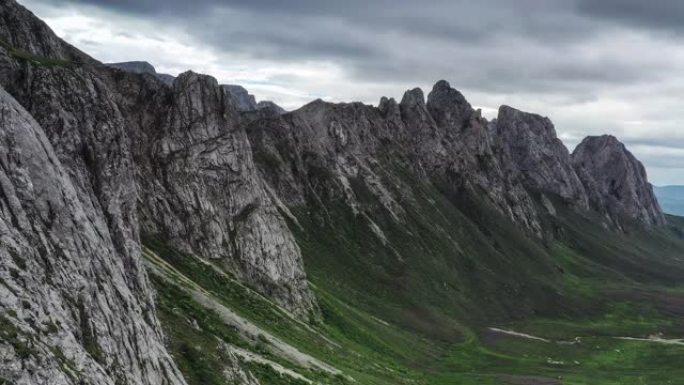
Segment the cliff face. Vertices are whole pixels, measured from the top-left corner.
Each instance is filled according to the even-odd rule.
[[[614,136],[586,137],[577,147],[572,155],[573,163],[589,195],[590,201],[595,208],[608,217],[616,226],[622,226],[627,221],[656,226],[662,225],[666,222],[663,213],[653,191],[653,187],[648,181],[644,167]]]
[[[309,292],[299,250],[257,171],[252,160],[252,150],[246,135],[236,106],[231,103],[231,98],[214,78],[189,72],[181,75],[175,80],[172,89],[156,89],[162,98],[144,113],[153,123],[140,125],[139,130],[149,136],[137,139],[138,146],[135,151],[138,177],[143,202],[139,205],[143,231],[162,236],[186,251],[217,260],[226,268],[251,286],[299,315],[306,316],[313,308],[313,299]],[[133,102],[127,116],[135,116],[140,104]],[[150,126],[158,127],[159,132],[152,134]],[[138,119],[129,119],[132,127]]]
[[[326,196],[344,196],[347,203],[353,205],[356,198],[346,186],[349,179],[364,176],[380,181],[379,166],[387,166],[386,159],[402,164],[418,175],[429,178],[443,187],[446,194],[456,195],[468,191],[482,195],[501,212],[534,234],[541,235],[540,211],[555,211],[546,197],[541,207],[535,204],[536,197],[551,194],[560,198],[579,212],[595,210],[605,214],[607,226],[619,227],[623,217],[631,218],[646,226],[663,224],[663,218],[647,182],[642,166],[617,141],[614,148],[623,150],[602,154],[603,150],[595,146],[585,149],[585,143],[572,155],[558,138],[552,123],[548,118],[502,106],[496,120],[488,122],[475,111],[461,94],[444,81],[436,83],[426,102],[421,89],[407,90],[400,104],[384,97],[377,108],[358,103],[346,104],[333,104],[317,101],[282,117],[271,114],[251,119],[248,131],[263,173],[278,193],[290,205],[302,204],[308,192],[316,192],[316,199]],[[388,195],[389,188],[380,189],[374,181],[366,186],[386,203],[397,199]],[[607,186],[606,175],[621,182],[621,198],[617,199]],[[316,170],[326,170],[332,178],[312,184],[312,176],[322,175]],[[590,161],[579,162],[586,152],[597,158]]]
[[[426,99],[421,89],[408,90],[400,102],[383,97],[378,107],[355,103],[332,104],[318,100],[287,114],[271,103],[259,103],[210,77],[189,72],[174,78],[161,78],[147,63],[103,65],[57,38],[46,25],[13,1],[0,2],[0,214],[0,304],[2,308],[0,352],[0,377],[21,384],[53,382],[61,384],[79,383],[182,384],[183,380],[165,350],[146,273],[141,264],[141,235],[164,239],[174,247],[211,260],[241,281],[302,319],[317,312],[316,301],[309,288],[300,250],[292,232],[315,205],[324,215],[340,206],[368,224],[373,236],[386,245],[385,231],[394,223],[410,223],[408,211],[425,198],[415,191],[412,180],[430,183],[448,200],[475,195],[535,239],[547,236],[541,217],[555,211],[547,198],[540,206],[539,196],[555,195],[580,214],[595,211],[606,217],[606,225],[621,229],[627,219],[641,226],[659,226],[665,222],[640,163],[614,137],[588,138],[570,156],[548,119],[502,106],[497,120],[489,123],[446,81],[437,82]],[[378,224],[373,213],[385,213],[392,223]],[[448,245],[462,254],[456,241]],[[441,233],[459,230],[443,227]]]
[[[549,119],[535,114],[525,113],[507,106],[501,106],[495,125],[496,135],[500,138],[504,150],[510,158],[517,166],[523,176],[523,184],[530,188],[553,193],[585,209],[588,208],[588,200],[586,192],[573,167],[570,155],[567,149],[557,137],[554,127]]]
[[[63,164],[39,124],[5,90],[0,90],[0,183],[3,198],[0,202],[0,278],[0,297],[2,336],[0,344],[1,376],[18,384],[48,383],[75,384],[84,379],[93,384],[112,384],[119,380],[134,384],[184,383],[162,343],[151,294],[130,224],[125,223],[126,208],[115,193],[99,200],[91,187],[84,187],[75,167]]]
[[[82,382],[110,384],[120,381],[132,384],[184,383],[163,345],[147,276],[141,264],[140,233],[162,237],[178,248],[216,260],[238,278],[302,318],[316,309],[309,291],[298,248],[251,161],[251,150],[235,107],[213,78],[189,73],[178,78],[172,89],[145,71],[136,75],[110,69],[58,39],[42,22],[13,1],[0,3],[0,83],[9,93],[2,92],[2,142],[3,166],[1,235],[3,332],[11,333],[1,343],[3,364],[0,377],[19,383],[75,383]]]

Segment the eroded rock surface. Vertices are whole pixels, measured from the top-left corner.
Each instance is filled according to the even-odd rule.
[[[614,224],[621,226],[627,220],[649,225],[661,225],[665,223],[665,219],[652,187],[648,181],[644,167],[626,148],[626,147],[613,136],[606,135],[586,138],[577,146],[572,155],[574,165],[589,195],[593,207],[606,215]]]
[[[84,380],[94,384],[113,384],[120,380],[132,384],[185,384],[163,345],[152,296],[134,239],[120,239],[127,229],[113,223],[107,212],[118,211],[111,200],[106,209],[79,185],[80,181],[72,179],[71,170],[63,165],[40,125],[5,90],[0,90],[0,185],[2,195],[0,202],[0,292],[1,321],[0,356],[0,376],[17,384],[77,384]]]

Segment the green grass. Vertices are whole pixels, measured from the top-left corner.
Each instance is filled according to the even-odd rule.
[[[16,355],[21,358],[26,359],[35,353],[35,349],[33,347],[33,341],[31,337],[21,332],[21,330],[14,325],[9,319],[2,315],[0,315],[0,340],[12,346]]]
[[[667,337],[684,337],[684,309],[676,307],[684,298],[684,291],[677,280],[684,272],[680,259],[684,244],[684,220],[670,216],[668,228],[650,231],[631,229],[626,235],[605,230],[593,220],[575,214],[559,200],[553,200],[559,216],[544,218],[546,228],[556,229],[556,241],[533,240],[472,192],[450,196],[438,185],[419,180],[394,169],[386,186],[411,190],[411,199],[398,202],[404,209],[398,222],[375,197],[361,177],[349,182],[361,203],[356,214],[333,194],[323,195],[320,202],[291,208],[299,223],[291,226],[303,255],[307,272],[320,307],[320,316],[307,325],[290,317],[274,304],[216,269],[174,249],[158,237],[144,236],[144,244],[175,269],[173,283],[153,280],[160,294],[157,305],[171,349],[191,384],[209,383],[221,360],[214,341],[220,339],[257,353],[320,384],[394,385],[501,384],[512,376],[541,376],[559,379],[561,384],[684,384],[684,374],[678,364],[684,360],[684,346],[642,341],[625,341],[614,337],[643,337],[662,332]],[[187,298],[179,302],[182,287],[198,285],[224,305],[303,352],[340,369],[345,375],[335,376],[302,367],[273,353],[260,338],[242,339],[221,328],[220,318],[209,321],[202,307]],[[299,384],[296,379],[278,374],[269,365],[243,363],[262,383]],[[488,332],[490,325],[551,339],[548,343]],[[198,320],[205,338],[187,326],[187,317]],[[374,225],[382,231],[382,238],[373,232]],[[186,276],[195,284],[183,283]]]
[[[8,43],[0,39],[0,46],[6,50],[11,57],[17,60],[29,63],[36,66],[49,67],[63,67],[75,65],[77,63],[68,60],[37,55],[21,49],[12,46]]]
[[[218,315],[194,302],[191,297],[178,287],[165,281],[158,276],[152,275],[152,281],[157,291],[156,303],[158,316],[167,337],[168,348],[179,368],[190,385],[217,385],[226,383],[222,372],[225,362],[230,362],[225,352],[221,347],[222,342],[242,347],[249,347],[249,343],[243,339],[235,328],[224,324]]]
[[[666,326],[671,320],[651,309],[641,309],[626,303],[617,303],[606,313],[584,319],[558,319],[536,318],[504,325],[511,329],[562,341],[573,341],[576,336],[582,336],[580,344],[545,343],[507,336],[473,333],[463,342],[436,341],[378,319],[321,289],[316,288],[322,315],[316,330],[337,344],[337,348],[320,348],[318,335],[298,329],[284,331],[283,327],[269,329],[286,339],[294,334],[299,338],[289,340],[299,349],[335,366],[361,384],[498,384],[507,375],[537,375],[563,378],[563,384],[609,384],[676,383],[681,373],[677,363],[684,358],[683,346],[661,345],[649,342],[624,341],[611,338],[618,334],[645,336]],[[170,342],[170,350],[190,384],[220,384],[222,380],[217,370],[225,360],[221,355],[216,338],[258,352],[260,348],[252,341],[243,340],[231,327],[226,327],[216,315],[196,303],[181,290],[182,286],[152,278],[158,293],[157,305],[159,317]],[[298,384],[297,380],[278,374],[266,365],[244,364],[256,377],[270,384]],[[344,377],[325,375],[284,363],[320,383],[344,383]],[[251,312],[245,306],[242,314],[254,320],[261,312]],[[230,284],[224,277],[213,281],[215,285]],[[190,317],[200,326],[200,332],[191,327]],[[188,269],[183,274],[192,275]]]

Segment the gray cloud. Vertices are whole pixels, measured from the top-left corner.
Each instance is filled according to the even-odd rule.
[[[444,78],[463,91],[473,102],[491,112],[504,103],[548,115],[555,121],[559,134],[574,141],[586,134],[614,133],[643,152],[637,153],[655,168],[673,170],[684,184],[684,166],[679,155],[655,156],[652,148],[681,146],[684,136],[672,128],[684,125],[684,76],[680,75],[684,62],[684,49],[676,40],[683,29],[684,3],[674,0],[648,1],[638,0],[489,0],[471,1],[359,0],[337,1],[303,0],[65,0],[24,0],[36,4],[77,5],[80,12],[98,10],[168,28],[208,46],[218,59],[228,63],[238,57],[250,62],[295,67],[317,63],[334,66],[340,71],[323,84],[306,78],[307,73],[277,74],[266,80],[275,86],[297,91],[298,97],[280,102],[295,104],[305,100],[306,95],[325,93],[335,100],[359,99],[366,102],[377,101],[383,92],[397,93],[416,85],[428,87],[436,80]],[[125,57],[123,53],[116,60],[147,59],[154,62],[155,58]],[[647,121],[647,126],[633,125],[632,121]]]
[[[658,0],[654,1],[638,0],[579,0],[577,4],[577,9],[580,13],[588,16],[639,27],[654,31],[660,31],[673,32],[679,34],[684,32],[684,23],[682,23],[684,16],[684,2],[677,0]]]

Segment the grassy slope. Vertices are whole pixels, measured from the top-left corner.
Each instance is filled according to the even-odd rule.
[[[311,207],[294,210],[302,227],[293,225],[321,310],[321,319],[303,327],[269,302],[192,257],[182,255],[152,237],[144,242],[178,271],[214,295],[217,300],[298,349],[336,367],[355,380],[306,369],[277,354],[256,339],[244,338],[202,311],[202,307],[178,293],[179,286],[155,278],[160,316],[173,353],[191,384],[222,383],[216,375],[221,359],[214,337],[258,353],[319,383],[396,384],[498,384],[514,376],[536,375],[560,380],[564,384],[684,384],[684,373],[679,364],[684,358],[684,346],[621,340],[613,337],[645,337],[660,332],[669,337],[684,337],[684,291],[677,286],[677,278],[683,276],[684,219],[669,216],[672,227],[654,232],[612,233],[564,208],[562,202],[556,202],[559,216],[547,218],[546,227],[556,229],[558,242],[548,244],[532,241],[480,201],[465,194],[449,201],[432,185],[409,180],[415,199],[402,203],[407,214],[400,225],[364,189],[364,181],[353,181],[352,186],[363,201],[364,215],[354,214],[344,205],[331,202],[324,211]],[[264,384],[297,383],[265,366],[244,363]],[[489,325],[523,332],[553,340],[544,342],[489,332]],[[371,230],[370,218],[383,231],[387,244]],[[179,315],[195,319],[200,329],[189,328]],[[568,343],[581,336],[580,343]]]

